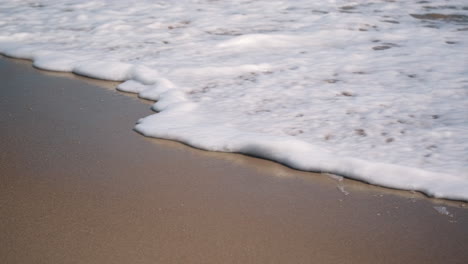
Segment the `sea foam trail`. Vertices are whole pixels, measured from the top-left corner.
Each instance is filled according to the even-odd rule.
[[[439,2],[337,1],[239,1],[205,1],[201,0],[159,1],[140,0],[130,7],[127,1],[96,0],[83,2],[50,0],[31,3],[8,1],[0,4],[0,52],[8,56],[32,60],[35,67],[48,70],[72,72],[90,77],[123,82],[116,88],[121,91],[137,93],[140,97],[156,101],[152,108],[159,113],[138,120],[136,130],[147,136],[177,140],[198,148],[214,151],[237,152],[273,160],[300,170],[328,172],[391,188],[420,191],[435,197],[468,201],[468,35],[468,7],[460,0]]]

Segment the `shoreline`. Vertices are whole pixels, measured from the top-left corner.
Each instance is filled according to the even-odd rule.
[[[468,201],[463,199],[434,196],[427,193],[421,190],[414,190],[385,185],[368,181],[364,178],[350,176],[338,174],[334,174],[329,172],[322,172],[306,170],[302,170],[267,157],[253,155],[248,153],[236,152],[212,151],[197,147],[180,140],[162,138],[146,135],[133,127],[133,131],[146,138],[171,142],[175,142],[179,144],[205,152],[209,152],[230,154],[243,155],[257,159],[269,161],[286,167],[295,171],[299,171],[307,173],[325,175],[330,175],[334,178],[342,178],[353,182],[357,182],[374,187],[386,189],[397,192],[397,193],[401,192],[403,196],[408,196],[407,192],[413,194],[417,193],[425,198],[433,200],[436,203],[450,203],[455,204],[459,203],[464,204],[468,207]],[[43,69],[34,65],[34,61],[29,59],[19,58],[0,53],[0,58],[4,58],[15,61],[22,64],[27,65],[46,75],[75,79],[94,85],[105,88],[113,92],[117,92],[129,97],[136,99],[140,102],[154,107],[156,101],[140,97],[138,93],[121,90],[117,89],[117,87],[126,81],[112,81],[96,77],[92,77],[75,72],[68,72],[49,70]],[[150,106],[149,113],[152,114],[158,113]],[[396,167],[397,168],[402,166],[392,164],[383,164]],[[421,170],[423,169],[408,167],[406,168],[417,170]],[[144,116],[136,119],[136,120],[144,118],[148,116]],[[369,162],[365,160],[360,160],[363,162]],[[394,173],[398,173],[396,169]]]
[[[415,263],[464,263],[468,258],[464,245],[468,244],[468,210],[465,203],[429,198],[417,193],[388,189],[346,179],[340,180],[312,173],[293,170],[273,162],[231,153],[213,153],[191,148],[179,143],[142,137],[131,129],[136,119],[152,111],[136,97],[116,93],[114,89],[98,89],[111,82],[94,80],[67,73],[52,73],[38,70],[12,59],[0,58],[1,73],[7,84],[1,91],[2,130],[0,139],[4,150],[0,160],[0,167],[3,172],[0,188],[0,234],[7,241],[0,253],[7,263],[37,260],[41,263],[67,262],[170,263],[239,263],[279,262],[300,263],[318,262],[377,263],[398,263],[411,261]]]
[[[409,192],[411,194],[419,194],[423,197],[434,201],[434,203],[465,204],[468,208],[468,201],[458,199],[442,198],[430,196],[422,191],[416,190],[408,190],[399,188],[395,188],[367,182],[367,181],[351,177],[340,175],[335,175],[331,173],[302,170],[292,167],[277,161],[259,156],[259,157],[243,153],[218,151],[212,151],[201,149],[181,141],[147,136],[133,128],[134,132],[150,140],[173,142],[185,146],[199,150],[203,152],[242,155],[258,159],[269,161],[292,170],[297,171],[314,174],[325,175],[329,175],[333,178],[342,178],[353,182],[357,182],[374,187],[387,189],[391,192],[401,193],[405,197],[414,196],[406,194]],[[0,58],[4,58],[15,61],[22,64],[31,66],[38,71],[46,75],[75,79],[110,90],[110,91],[120,93],[126,96],[136,99],[140,102],[148,105],[153,106],[155,101],[149,99],[141,98],[138,93],[122,91],[116,88],[118,85],[123,83],[123,81],[111,81],[94,77],[91,77],[74,72],[65,72],[61,71],[45,70],[35,66],[32,60],[12,57],[4,54],[0,54]],[[150,114],[158,113],[155,110],[150,108]]]
[[[110,81],[86,71],[79,71],[71,70],[67,72],[44,69],[37,65],[33,59],[17,58],[2,53],[0,55],[12,59],[16,59],[30,63],[35,68],[41,71],[51,72],[57,76],[64,76],[70,74],[92,84],[95,79],[97,84],[102,83],[103,87],[114,90],[135,98],[146,104],[152,105],[150,113],[138,118],[133,130],[146,137],[176,141],[193,148],[216,152],[237,153],[262,159],[270,160],[292,169],[314,173],[320,173],[335,174],[339,176],[372,185],[390,189],[421,193],[425,196],[431,198],[449,200],[457,202],[468,202],[466,195],[467,186],[462,179],[452,174],[427,170],[417,167],[411,167],[390,163],[383,163],[348,157],[339,157],[328,153],[326,149],[316,148],[310,145],[298,153],[295,148],[288,148],[286,143],[292,145],[306,143],[292,138],[290,142],[279,140],[283,143],[283,147],[279,148],[269,143],[280,138],[273,137],[269,140],[264,141],[226,145],[220,148],[207,145],[207,141],[194,140],[193,131],[186,128],[194,125],[188,122],[180,127],[164,127],[165,124],[170,124],[179,118],[162,118],[162,115],[152,115],[156,112],[163,111],[156,106],[166,99],[158,100],[148,99],[137,91],[117,88],[122,84],[126,83],[125,78],[120,81]],[[305,156],[309,157],[309,161],[322,161],[310,164],[301,158]],[[215,138],[225,138],[227,133],[216,134]],[[431,184],[435,177],[439,181],[437,185]],[[232,135],[237,135],[236,129],[230,131]],[[223,141],[229,143],[229,137]],[[213,128],[208,123],[207,127]],[[160,125],[155,126],[156,122]],[[203,133],[200,138],[204,137]]]

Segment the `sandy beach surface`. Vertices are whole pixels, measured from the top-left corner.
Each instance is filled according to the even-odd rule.
[[[422,194],[387,189],[349,180],[340,180],[329,176],[292,170],[272,162],[236,154],[214,153],[197,150],[175,142],[145,138],[131,130],[138,118],[150,114],[150,105],[139,99],[113,90],[115,83],[92,80],[74,75],[45,72],[34,69],[29,62],[0,58],[0,239],[0,263],[461,263],[468,263],[468,206],[464,203],[425,198]]]

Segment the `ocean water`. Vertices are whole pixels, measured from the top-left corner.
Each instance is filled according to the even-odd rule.
[[[154,100],[155,114],[136,121],[136,130],[147,136],[176,140],[205,150],[243,153],[276,161],[300,170],[328,172],[391,188],[420,191],[430,196],[451,199],[468,200],[468,2],[463,0],[411,1],[396,0],[352,1],[203,0],[151,1],[94,0],[90,1],[62,0],[39,1],[0,0],[0,52],[5,55],[32,60],[35,67],[48,70],[72,72],[95,78],[122,81],[117,90],[138,93],[140,97]]]

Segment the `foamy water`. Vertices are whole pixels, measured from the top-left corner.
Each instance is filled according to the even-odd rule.
[[[203,0],[153,1],[145,0],[131,1],[9,1],[0,1],[0,52],[9,56],[33,60],[36,67],[48,70],[73,72],[95,78],[123,81],[118,90],[138,93],[140,97],[157,101],[152,108],[160,113],[139,119],[136,129],[144,135],[181,141],[198,148],[215,151],[238,152],[274,160],[301,170],[329,172],[388,187],[421,191],[431,196],[452,199],[468,200],[468,4],[465,0],[442,1],[272,1],[227,1]]]

